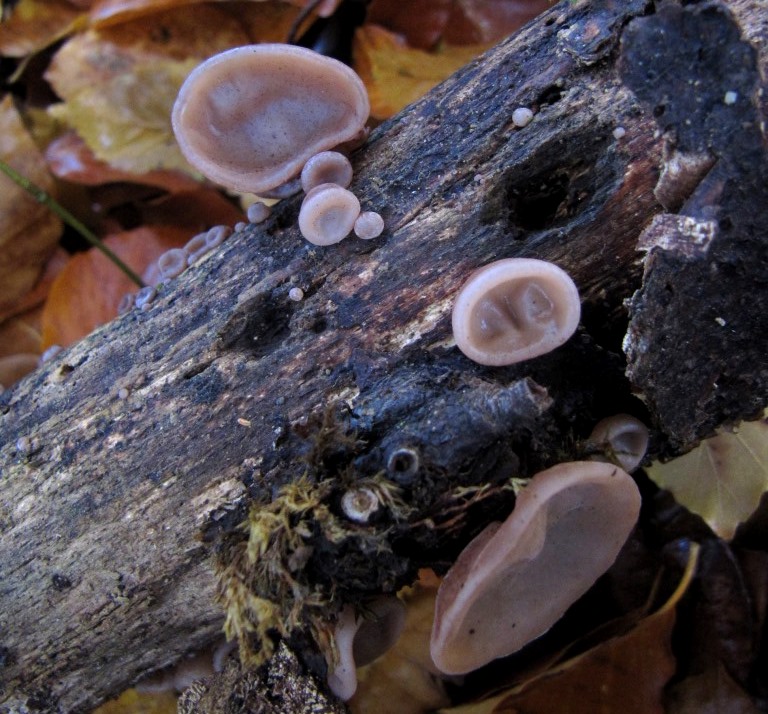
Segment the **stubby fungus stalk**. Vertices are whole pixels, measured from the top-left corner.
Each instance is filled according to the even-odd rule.
[[[299,215],[299,227],[304,238],[315,245],[326,246],[340,242],[351,232],[355,222],[360,213],[360,203],[356,196],[346,189],[336,184],[326,183],[311,189],[302,202]]]
[[[246,214],[249,222],[253,224],[258,224],[267,220],[271,214],[271,208],[264,203],[259,201],[257,201],[248,206]]]
[[[405,606],[395,597],[381,596],[367,605],[362,615],[358,615],[354,607],[347,604],[340,614],[334,633],[334,640],[336,647],[336,664],[328,673],[328,686],[335,695],[345,701],[353,696],[357,688],[356,668],[368,664],[378,658],[394,645],[401,633],[405,622]]]
[[[172,123],[180,148],[189,162],[211,180],[234,190],[262,195],[294,178],[312,156],[356,137],[365,125],[369,112],[369,102],[363,82],[348,66],[301,47],[277,44],[263,44],[235,48],[211,57],[191,72],[182,86],[172,112]]]
[[[640,494],[632,478],[617,466],[596,462],[572,462],[561,464],[539,473],[519,492],[513,512],[504,523],[491,525],[468,545],[448,572],[438,591],[430,647],[432,659],[439,670],[447,674],[462,674],[476,669],[495,659],[515,652],[547,631],[565,612],[611,566],[634,526],[639,515]]]
[[[619,414],[603,419],[596,424],[589,438],[590,445],[604,453],[604,455],[592,455],[590,459],[615,462],[626,471],[631,472],[638,468],[646,454],[649,440],[649,432],[647,427],[636,418],[626,414]]]
[[[332,183],[347,188],[351,184],[353,176],[352,165],[347,157],[337,151],[324,151],[310,158],[304,166],[301,172],[301,180],[302,188],[306,192],[323,183]]]
[[[509,365],[547,353],[566,342],[576,329],[580,318],[580,301],[578,291],[571,278],[560,268],[552,263],[535,259],[512,258],[496,261],[475,271],[465,283],[455,300],[452,317],[453,335],[458,347],[467,357],[480,364],[492,366]]]

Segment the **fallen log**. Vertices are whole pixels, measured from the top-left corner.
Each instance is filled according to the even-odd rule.
[[[616,412],[636,413],[652,426],[655,454],[684,453],[720,423],[757,416],[766,397],[768,313],[766,86],[765,6],[758,2],[562,2],[379,128],[355,158],[354,190],[364,207],[385,216],[382,238],[319,249],[303,242],[296,226],[298,199],[285,201],[265,224],[240,231],[215,254],[164,287],[148,311],[135,310],[91,334],[0,397],[0,706],[2,711],[87,711],[143,676],[216,639],[223,617],[207,542],[224,542],[218,553],[220,571],[239,543],[226,540],[255,503],[268,504],[285,485],[305,483],[340,532],[331,538],[314,511],[310,547],[294,574],[306,592],[326,598],[317,617],[334,614],[341,602],[396,589],[412,580],[420,566],[445,567],[488,520],[512,507],[509,478],[524,478],[551,464],[584,455],[584,440],[597,419]],[[454,295],[472,269],[500,257],[545,258],[563,267],[579,286],[583,307],[581,329],[563,348],[535,360],[507,368],[480,367],[459,354],[450,338],[450,311]],[[342,494],[372,480],[387,485],[394,497],[368,528],[345,524]],[[324,664],[299,623],[293,639],[306,664],[322,677]],[[533,122],[518,128],[511,118],[519,106],[533,110]],[[305,292],[301,303],[287,297],[295,285]]]

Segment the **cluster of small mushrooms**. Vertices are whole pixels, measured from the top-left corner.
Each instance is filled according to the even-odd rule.
[[[283,198],[303,189],[306,194],[299,215],[299,230],[309,242],[322,246],[338,243],[353,231],[362,239],[372,239],[381,234],[384,224],[380,214],[362,210],[358,199],[348,188],[352,181],[352,167],[347,156],[335,149],[359,146],[367,136],[366,123],[370,109],[366,88],[354,70],[335,60],[297,46],[265,44],[235,48],[214,56],[197,67],[184,82],[172,111],[172,122],[177,141],[187,160],[207,177],[231,189],[268,198]]]
[[[639,514],[640,494],[629,472],[641,463],[648,440],[648,430],[632,416],[622,415],[600,422],[589,440],[594,452],[591,460],[558,464],[534,476],[517,494],[515,508],[505,522],[491,524],[469,543],[446,575],[438,592],[431,641],[431,655],[437,670],[447,675],[463,674],[516,651],[548,630],[581,595],[610,567],[633,528]],[[233,49],[209,59],[192,72],[181,89],[173,111],[173,127],[184,155],[205,176],[231,189],[269,198],[290,196],[302,188],[306,193],[299,216],[301,235],[316,245],[336,244],[353,230],[363,239],[380,235],[384,223],[377,213],[361,212],[359,200],[347,189],[352,179],[352,166],[344,154],[333,149],[362,143],[369,111],[367,93],[359,77],[345,65],[299,47],[267,44]],[[580,321],[580,294],[570,277],[558,266],[541,260],[512,258],[488,264],[471,275],[456,297],[451,321],[457,347],[469,358],[482,365],[503,366],[538,357],[568,341]],[[396,597],[375,600],[362,615],[347,604],[340,613],[335,632],[335,656],[329,664],[328,685],[341,699],[350,699],[356,687],[355,667],[375,657],[394,642],[403,624],[403,607]],[[164,255],[157,267],[165,277],[177,274],[225,236],[219,228],[193,238],[185,248]],[[268,208],[259,202],[249,209],[248,219],[255,223],[268,217]],[[515,121],[522,128],[533,118],[528,112]]]

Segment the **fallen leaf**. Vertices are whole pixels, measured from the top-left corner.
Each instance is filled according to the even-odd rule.
[[[539,14],[554,4],[551,0],[456,0],[453,11],[447,23],[443,39],[450,44],[495,43],[515,32]]]
[[[80,11],[64,0],[21,0],[12,10],[9,17],[0,24],[0,55],[17,58],[35,53],[59,40],[76,29],[80,23],[77,19],[83,16]]]
[[[55,250],[62,228],[60,220],[4,174],[0,174],[0,287],[0,314],[10,310],[14,304],[32,288],[39,276],[45,263]],[[48,192],[53,189],[53,180],[48,172],[44,159],[26,130],[13,104],[11,97],[7,96],[0,104],[0,158],[23,176]]]
[[[42,322],[42,341],[44,349],[54,344],[66,347],[115,317],[121,300],[126,293],[136,292],[137,288],[109,259],[95,248],[74,256],[54,282],[45,305]],[[103,242],[137,273],[141,274],[166,250],[184,245],[190,236],[190,231],[166,226],[143,227],[108,237]]]
[[[442,46],[433,53],[410,48],[402,38],[376,25],[365,25],[358,29],[355,36],[354,51],[355,66],[367,88],[371,104],[371,115],[378,119],[384,119],[398,112],[404,107],[419,98],[458,69],[483,52],[490,45],[476,46]]]
[[[203,0],[98,0],[91,5],[89,20],[92,27],[100,28],[127,22],[155,14],[161,11],[201,3]]]
[[[35,353],[20,353],[0,358],[0,387],[5,388],[9,387],[22,378],[37,368],[38,364],[39,355]]]
[[[716,534],[725,539],[730,539],[741,522],[745,521],[758,506],[761,496],[768,488],[768,409],[761,420],[750,422],[743,422],[732,430],[721,430],[716,436],[703,440],[700,445],[689,453],[665,463],[655,462],[647,468],[647,473],[655,483],[671,492],[679,503],[703,518]]]
[[[395,646],[374,662],[358,670],[358,690],[348,704],[352,714],[424,714],[448,703],[443,685],[432,664],[429,652],[429,643],[434,611],[434,601],[439,583],[432,573],[423,575],[415,588],[405,599],[407,608],[404,629]]]
[[[367,23],[378,25],[393,33],[402,36],[411,48],[425,50],[432,50],[441,39],[454,5],[454,0],[412,0],[407,4],[399,0],[373,0],[370,4],[366,18]]]
[[[132,688],[121,694],[117,699],[106,703],[95,710],[92,714],[175,714],[177,710],[177,697],[171,692],[153,693],[141,693]]]
[[[55,56],[45,76],[64,102],[51,106],[48,112],[72,128],[81,136],[97,158],[119,169],[139,174],[156,169],[179,169],[192,173],[177,146],[170,125],[171,110],[181,83],[200,61],[227,48],[248,43],[248,38],[238,21],[219,8],[209,5],[191,5],[99,30],[90,30],[69,40]]]
[[[35,308],[28,312],[11,318],[0,324],[0,357],[7,357],[21,353],[26,353],[38,355],[41,353],[41,334],[40,330],[41,308]]]

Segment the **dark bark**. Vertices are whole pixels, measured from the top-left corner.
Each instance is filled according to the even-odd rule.
[[[215,578],[200,532],[212,543],[246,517],[248,502],[268,502],[282,485],[305,480],[318,506],[301,517],[311,549],[292,574],[304,590],[322,600],[313,621],[332,616],[340,602],[398,589],[424,564],[443,568],[489,519],[512,506],[507,480],[583,454],[583,440],[597,419],[624,410],[650,421],[657,453],[684,452],[719,423],[756,415],[766,396],[767,172],[764,127],[765,48],[741,40],[739,27],[766,25],[762,3],[710,3],[603,2],[562,3],[377,130],[355,159],[354,190],[364,206],[385,216],[386,233],[370,243],[351,239],[326,250],[307,245],[296,229],[298,199],[283,203],[266,225],[237,234],[217,253],[164,288],[150,310],[128,313],[72,347],[0,398],[0,682],[7,711],[83,711],[121,690],[142,675],[210,642],[221,628],[222,608],[214,602]],[[528,256],[552,260],[571,273],[583,297],[582,327],[562,349],[528,363],[501,369],[479,367],[460,355],[450,341],[450,309],[454,294],[472,269],[499,257]],[[351,526],[339,508],[340,496],[360,480],[388,485],[397,497],[366,527]],[[323,666],[300,626],[291,643],[321,675]],[[536,119],[522,130],[510,118],[519,105],[533,108]],[[227,535],[218,557],[223,568],[243,544]],[[280,595],[279,584],[266,578],[253,586],[263,597]],[[286,297],[295,284],[307,294],[300,304]],[[294,547],[272,551],[275,562],[296,552]],[[662,27],[675,56],[655,40]],[[669,165],[675,156],[685,169],[675,177]],[[734,105],[722,100],[730,90],[738,94]]]

